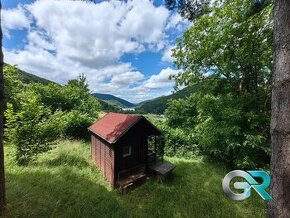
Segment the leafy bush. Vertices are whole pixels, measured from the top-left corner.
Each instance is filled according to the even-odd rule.
[[[5,129],[5,134],[9,141],[13,143],[17,147],[16,158],[18,165],[27,165],[28,163],[36,158],[37,154],[47,151],[50,147],[50,143],[54,141],[61,136],[63,125],[62,127],[61,117],[59,113],[51,114],[51,112],[38,102],[36,98],[31,98],[26,102],[21,102],[21,110],[17,112],[14,112],[12,104],[9,103],[5,114],[7,121],[6,126],[9,127]]]
[[[172,128],[167,136],[169,139],[167,148],[171,148],[176,147],[176,144],[181,144],[184,148],[188,144],[198,144],[194,147],[199,153],[212,160],[224,163],[231,168],[235,167],[244,168],[262,167],[269,162],[270,152],[269,134],[268,129],[269,117],[267,113],[260,112],[253,108],[249,108],[245,111],[245,107],[249,102],[243,102],[243,99],[236,98],[234,95],[230,94],[219,95],[195,93],[185,100],[172,101],[167,109],[166,114],[168,119],[167,123]]]
[[[163,121],[161,121],[157,119],[149,119],[163,132],[164,136],[164,141],[163,139],[164,147],[164,154],[167,156],[171,157],[175,156],[180,157],[193,157],[198,155],[199,153],[195,138],[193,134],[180,128],[174,128],[170,127]]]
[[[93,117],[97,117],[97,113],[99,109],[100,105],[96,98],[91,95],[87,87],[84,76],[80,76],[77,80],[70,80],[67,85],[63,86],[63,87],[59,85],[55,84],[44,85],[40,84],[35,84],[30,87],[39,95],[40,101],[47,107],[51,109],[53,113],[58,110],[65,111],[63,112],[78,111],[83,114],[85,113]]]
[[[87,141],[90,137],[90,134],[88,130],[88,128],[95,120],[96,119],[91,117],[87,114],[82,114],[77,111],[73,111],[66,113],[63,117],[64,121],[65,119],[64,136],[67,138],[83,139],[87,139]]]
[[[90,137],[87,129],[97,117],[97,114],[99,105],[97,100],[90,95],[84,76],[80,76],[78,80],[71,80],[68,84],[63,87],[56,84],[42,85],[44,84],[34,84],[24,85],[18,80],[17,84],[19,83],[22,89],[17,92],[12,87],[14,83],[10,80],[16,78],[6,74],[6,87],[10,89],[11,99],[5,114],[6,120],[5,136],[17,149],[16,158],[18,165],[26,165],[37,157],[37,155],[50,149],[50,144],[56,140],[63,137],[69,138],[86,139]]]
[[[193,25],[177,40],[177,44],[172,53],[175,66],[181,70],[173,76],[177,86],[196,87],[188,99],[171,102],[167,110],[168,124],[173,128],[180,128],[185,131],[193,133],[196,139],[200,152],[205,156],[215,161],[219,161],[231,167],[248,168],[262,167],[269,163],[270,149],[270,134],[269,127],[270,122],[271,82],[273,67],[273,33],[272,20],[273,12],[270,4],[254,16],[249,16],[250,1],[240,0],[236,1],[214,1],[209,6],[210,13],[206,13],[196,18]]]

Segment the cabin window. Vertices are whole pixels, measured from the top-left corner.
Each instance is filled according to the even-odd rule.
[[[131,146],[124,146],[123,149],[122,155],[123,157],[127,157],[131,155]]]

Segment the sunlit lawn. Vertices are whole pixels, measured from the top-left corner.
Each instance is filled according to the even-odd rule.
[[[177,165],[170,180],[164,183],[159,183],[153,177],[134,190],[124,194],[116,190],[112,190],[99,171],[90,160],[90,149],[89,144],[75,141],[61,141],[53,150],[40,156],[38,161],[28,167],[19,167],[14,164],[14,151],[12,146],[5,146],[6,160],[7,198],[8,203],[6,211],[6,217],[132,217],[265,217],[265,202],[255,193],[248,199],[242,202],[236,202],[229,199],[224,195],[221,186],[222,177],[228,172],[223,167],[198,160],[188,160],[176,158],[166,158]]]

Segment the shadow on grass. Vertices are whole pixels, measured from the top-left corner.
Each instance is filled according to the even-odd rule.
[[[248,200],[241,202],[237,202],[227,198],[224,194],[221,186],[222,180],[227,171],[220,166],[212,164],[200,162],[184,162],[180,161],[175,163],[177,166],[173,173],[172,177],[167,181],[160,184],[156,180],[152,180],[135,190],[123,196],[119,196],[119,198],[131,212],[132,217],[137,216],[146,217],[149,213],[151,217],[235,217],[265,217],[265,204],[261,198],[255,194]]]
[[[116,200],[114,193],[109,191],[95,181],[91,181],[86,178],[86,176],[79,175],[68,168],[62,168],[55,171],[33,169],[29,172],[25,170],[14,173],[7,173],[7,192],[8,208],[6,212],[6,217],[114,217],[126,217],[127,215],[125,208]]]
[[[49,167],[53,167],[64,166],[64,165],[76,167],[83,168],[87,167],[90,165],[85,158],[71,154],[59,154],[58,156],[53,159],[49,159],[41,162],[40,164],[45,165]]]
[[[224,194],[221,186],[222,180],[227,171],[225,168],[214,164],[204,162],[184,161],[173,161],[176,165],[171,178],[167,181],[163,183],[159,183],[153,178],[143,184],[135,189],[123,195],[116,190],[108,191],[103,184],[103,179],[100,175],[99,171],[94,167],[89,166],[89,162],[84,158],[65,153],[59,153],[41,161],[37,164],[31,167],[8,170],[6,174],[7,184],[7,192],[8,208],[6,212],[6,216],[11,217],[265,217],[265,204],[258,195],[253,192],[253,196],[242,202],[233,201],[227,198]]]

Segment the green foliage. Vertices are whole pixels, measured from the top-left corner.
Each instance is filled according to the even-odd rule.
[[[7,121],[6,126],[7,126],[5,134],[9,141],[14,144],[17,148],[16,158],[18,165],[27,165],[28,163],[36,158],[37,154],[47,151],[49,148],[50,143],[60,137],[63,128],[61,125],[61,118],[58,113],[53,114],[41,104],[35,96],[30,96],[32,97],[25,100],[27,101],[21,101],[19,110],[16,112],[14,112],[12,104],[9,103],[5,114]]]
[[[193,87],[187,87],[183,89],[177,91],[172,94],[166,96],[162,96],[151,100],[149,100],[139,103],[136,109],[137,112],[141,113],[145,113],[162,114],[164,113],[167,107],[167,105],[170,101],[187,97],[194,91],[192,88]]]
[[[176,66],[182,69],[182,73],[175,75],[177,85],[187,85],[195,87],[194,92],[187,99],[171,101],[166,112],[168,126],[174,129],[181,129],[185,132],[193,134],[197,146],[197,151],[212,160],[224,163],[231,168],[235,167],[244,168],[255,168],[262,167],[269,163],[270,151],[270,137],[269,132],[270,114],[271,78],[273,57],[272,52],[273,46],[272,9],[268,6],[250,16],[249,12],[252,6],[249,1],[241,0],[229,1],[215,1],[210,9],[211,13],[205,14],[195,20],[194,25],[185,32],[182,38],[178,39],[178,44],[173,54]]]
[[[69,81],[67,85],[63,86],[52,83],[45,85],[39,83],[31,84],[24,84],[13,74],[17,69],[7,65],[6,82],[6,86],[10,93],[11,103],[9,103],[5,114],[6,120],[5,136],[11,143],[15,145],[17,149],[16,156],[17,163],[21,165],[26,165],[36,159],[37,155],[50,149],[50,144],[61,137],[67,138],[88,139],[89,135],[87,128],[97,119],[98,115],[99,104],[95,98],[91,96],[88,90],[85,77],[82,74],[78,79]]]
[[[19,80],[23,83],[26,84],[36,83],[40,83],[44,85],[47,85],[54,82],[51,81],[37,76],[26,72],[22,70],[18,69],[16,65],[14,66],[7,64],[4,63],[4,75],[6,74],[5,78],[7,76],[6,71],[13,71],[13,75]]]
[[[165,155],[172,157],[176,156],[179,157],[185,157],[190,158],[194,157],[198,155],[198,151],[196,142],[193,134],[183,130],[184,129],[176,128],[177,129],[170,128],[165,126],[165,128],[161,128],[165,136],[165,144],[164,151]]]
[[[162,96],[164,97],[159,97],[155,99],[146,101],[141,103],[137,108],[136,110],[140,112],[141,113],[147,113],[160,114],[164,113],[167,104],[168,98],[167,96]]]
[[[181,16],[191,21],[193,21],[202,15],[210,12],[209,9],[210,0],[201,0],[197,1],[187,0],[165,0],[166,7],[170,9],[170,10],[177,9]]]
[[[83,139],[89,140],[90,138],[90,134],[88,130],[88,128],[96,119],[95,117],[91,117],[87,114],[83,114],[76,110],[69,112],[64,115],[63,118],[65,122],[64,135],[66,138]]]
[[[125,100],[121,98],[119,98],[113,95],[107,94],[95,93],[91,94],[98,99],[103,101],[111,105],[116,108],[128,108],[133,107],[136,105],[132,103]]]
[[[13,102],[15,105],[16,103],[14,99],[14,98],[18,91],[22,89],[24,85],[23,84],[20,80],[17,68],[10,65],[5,65],[4,70],[3,68],[4,78],[4,88],[5,98],[6,102]]]
[[[62,87],[62,86],[55,84],[50,84],[46,86],[40,84],[36,84],[32,85],[32,89],[39,95],[40,101],[52,110],[53,112],[59,110],[66,112],[73,111],[71,110],[76,110],[82,113],[86,113],[93,117],[97,117],[97,113],[99,109],[99,104],[97,100],[91,95],[84,81],[81,81],[84,79],[81,75],[78,80],[72,80],[68,82],[68,84]]]
[[[164,149],[164,153],[166,156],[173,157],[175,156],[180,157],[184,157],[189,158],[196,157],[199,155],[199,151],[197,147],[197,145],[194,134],[180,127],[176,128],[169,127],[164,118],[159,118],[156,116],[148,116],[147,114],[146,118],[148,119],[156,126],[161,130],[164,136],[162,141],[161,142],[158,146],[162,146]]]
[[[269,114],[255,110],[245,111],[245,106],[241,100],[230,93],[222,95],[205,94],[201,93],[194,93],[189,98],[182,100],[176,100],[171,102],[166,112],[167,120],[168,125],[175,131],[181,128],[183,132],[188,133],[183,136],[184,141],[179,144],[199,144],[193,147],[196,153],[200,153],[215,161],[223,162],[230,167],[238,167],[242,168],[253,167],[260,167],[269,162],[270,151],[269,140]],[[189,140],[188,137],[190,134],[194,135]]]
[[[192,97],[189,97],[191,98],[183,99],[173,100],[169,102],[169,106],[166,111],[165,115],[169,116],[168,123],[169,126],[175,128],[186,128],[192,126],[194,126],[197,122],[196,114],[197,116],[197,114],[195,102],[192,101]]]
[[[230,199],[222,192],[221,181],[228,171],[223,167],[196,159],[165,158],[176,165],[171,179],[163,183],[158,183],[154,177],[150,179],[136,189],[124,194],[110,188],[99,169],[91,161],[89,144],[76,141],[63,141],[55,145],[53,149],[40,155],[37,161],[27,167],[18,167],[12,158],[15,152],[13,146],[6,144],[5,149],[5,158],[7,185],[7,207],[5,217],[174,217],[256,217],[265,217],[266,204],[254,190],[251,197],[245,201],[239,202]]]
[[[101,111],[110,112],[120,112],[121,110],[121,108],[117,107],[102,100],[98,99],[100,105],[100,109]]]
[[[269,140],[267,142],[268,132],[261,132],[257,131],[257,126],[267,130],[268,123],[263,121],[262,119],[253,120],[251,115],[255,115],[255,111],[249,113],[245,113],[239,99],[230,94],[226,95],[218,96],[207,95],[202,97],[197,103],[198,119],[198,124],[196,125],[194,130],[202,153],[213,159],[226,163],[229,167],[238,167],[242,168],[253,167],[260,167],[269,161]]]
[[[247,18],[247,12],[251,2],[244,0],[239,0],[231,1],[225,0],[224,2],[216,1],[211,8],[211,13],[202,16],[195,21],[194,25],[185,32],[182,38],[178,39],[178,44],[173,53],[176,61],[176,66],[183,69],[183,73],[176,75],[178,84],[186,84],[195,82],[209,74],[215,73],[226,79],[226,82],[230,84],[231,90],[241,90],[251,92],[256,91],[258,84],[264,84],[269,82],[272,69],[273,38],[272,17],[272,11],[271,7],[267,7],[259,13]]]

